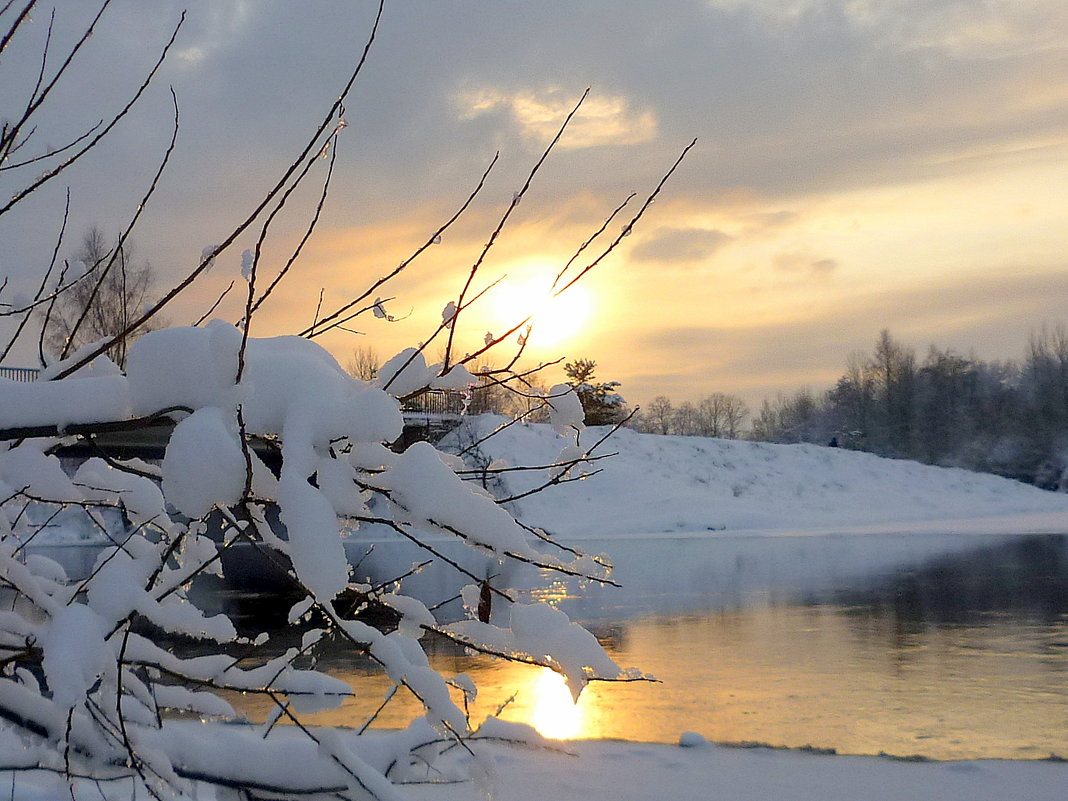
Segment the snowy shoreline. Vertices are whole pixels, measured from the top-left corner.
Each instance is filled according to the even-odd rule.
[[[529,523],[545,527],[566,541],[598,544],[611,554],[611,540],[733,540],[776,549],[775,538],[797,544],[835,537],[858,545],[850,569],[872,564],[878,550],[884,559],[895,555],[888,541],[896,540],[904,551],[923,544],[924,535],[1010,535],[1068,533],[1068,495],[1045,492],[1006,479],[825,448],[644,435],[623,431],[608,443],[618,456],[597,465],[606,471],[520,501],[517,511]],[[1068,769],[1062,762],[1045,759],[1014,760],[914,761],[893,757],[811,753],[801,750],[705,743],[699,736],[684,737],[689,746],[614,740],[570,740],[543,745],[478,742],[467,780],[444,784],[422,784],[406,788],[408,797],[437,801],[472,801],[490,796],[498,801],[524,801],[535,797],[574,801],[646,801],[652,799],[730,799],[734,801],[817,801],[935,799],[942,801],[1000,801],[1022,797],[1032,801],[1063,801]],[[564,442],[546,426],[515,426],[485,445],[485,456],[512,464],[551,463]],[[18,799],[54,799],[50,778],[19,785]],[[545,477],[514,472],[498,490],[515,493]],[[52,547],[77,548],[87,543],[49,537]],[[482,418],[473,425],[489,428],[500,420]],[[364,544],[378,539],[367,530]]]
[[[820,534],[970,533],[1011,534],[1068,532],[1068,494],[1049,492],[1011,480],[950,467],[938,467],[835,448],[645,434],[621,429],[594,453],[616,455],[586,467],[594,476],[549,488],[515,504],[519,518],[568,540],[635,535],[731,536],[808,536]],[[559,456],[563,442],[547,424],[511,425],[479,447],[484,461],[503,465],[550,464]],[[545,473],[513,472],[504,474],[494,490],[498,497],[521,493],[545,481]],[[488,415],[470,419],[454,436],[456,442],[480,439],[505,420]],[[582,432],[582,447],[589,447],[606,432],[595,428]]]
[[[765,539],[896,537],[952,535],[1068,534],[1068,497],[993,476],[808,445],[789,446],[620,432],[606,446],[618,455],[596,466],[607,469],[589,479],[560,486],[520,502],[520,515],[572,542],[604,544],[610,555],[612,540]],[[1061,801],[1068,785],[1068,765],[1050,760],[909,761],[900,757],[814,754],[800,750],[708,744],[693,749],[663,744],[594,740],[563,743],[575,758],[539,751],[520,753],[495,747],[494,799],[509,801],[538,796],[588,800],[636,801],[656,798],[808,801],[933,799]],[[484,445],[484,456],[513,464],[554,458],[560,442],[546,425],[514,426]],[[457,789],[435,788],[426,798],[461,801],[480,797],[478,784]],[[532,477],[510,475],[505,489],[520,492]],[[480,435],[502,421],[484,417],[474,424]],[[591,443],[599,436],[595,430],[585,432]]]
[[[420,797],[432,801],[470,801],[486,797],[485,790],[491,788],[493,801],[525,801],[534,797],[591,801],[651,801],[655,799],[727,799],[734,801],[910,801],[914,799],[937,799],[941,801],[1008,801],[1013,798],[1034,801],[1063,801],[1068,780],[1068,766],[1060,762],[987,760],[960,762],[916,762],[877,756],[840,756],[762,748],[742,748],[709,744],[693,747],[606,741],[578,741],[566,743],[565,750],[574,756],[547,751],[524,751],[497,745],[483,747],[493,761],[491,774],[465,785],[420,788]]]

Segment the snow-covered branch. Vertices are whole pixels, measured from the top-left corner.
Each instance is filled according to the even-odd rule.
[[[403,400],[427,389],[469,390],[478,380],[465,366],[531,325],[528,316],[472,354],[456,356],[456,331],[464,312],[484,294],[479,271],[581,104],[579,100],[504,211],[432,336],[386,361],[369,383],[350,377],[314,339],[365,312],[391,321],[377,292],[431,246],[469,209],[499,158],[495,156],[459,208],[398,266],[294,336],[256,337],[256,315],[297,262],[326,205],[348,98],[375,41],[385,5],[380,2],[360,53],[335,99],[253,209],[149,306],[123,315],[121,326],[88,345],[74,341],[91,308],[81,308],[56,358],[45,359],[45,336],[38,338],[44,371],[30,384],[0,378],[0,764],[0,770],[56,773],[72,786],[91,781],[110,799],[121,778],[135,783],[135,797],[193,794],[198,784],[237,790],[250,797],[401,798],[398,784],[429,780],[440,763],[475,735],[492,737],[492,725],[470,720],[466,701],[476,688],[433,669],[424,642],[439,637],[486,654],[558,670],[577,697],[589,680],[645,680],[638,671],[618,667],[593,636],[546,603],[528,603],[508,585],[509,565],[610,584],[609,565],[518,521],[502,502],[466,478],[539,470],[548,476],[536,491],[581,478],[583,468],[608,456],[579,444],[584,410],[566,384],[541,394],[516,389],[544,407],[560,438],[560,456],[549,464],[471,467],[424,441],[399,452]],[[2,129],[0,179],[15,180],[29,164],[48,162],[38,178],[5,189],[0,215],[23,209],[22,200],[95,149],[147,91],[179,36],[180,19],[156,62],[119,112],[63,144],[10,162],[31,140],[38,109],[77,58],[110,4],[105,0],[52,76],[45,76],[48,47],[27,107]],[[311,665],[327,641],[369,660],[392,680],[380,710],[402,691],[417,699],[426,713],[404,731],[386,735],[368,728],[377,711],[357,735],[311,728],[307,715],[336,707],[356,691]],[[179,139],[178,103],[174,92],[171,137],[117,244],[79,274],[59,258],[70,207],[31,301],[4,305],[4,315],[22,317],[4,355],[43,310],[46,325],[59,298],[79,285],[89,286],[90,304],[113,269],[124,271],[124,245],[148,208]],[[280,649],[267,637],[201,602],[209,576],[227,582],[230,559],[239,552],[254,553],[276,594],[292,600],[284,628],[300,644]],[[247,231],[256,241],[242,259],[247,291],[240,327],[218,320],[144,332]],[[426,561],[358,582],[347,546],[382,530],[418,545]],[[283,209],[324,160],[328,166],[302,234],[281,266],[269,266],[266,244]],[[74,574],[35,547],[59,540],[96,546],[94,564]],[[433,561],[451,571],[452,583],[439,599],[408,594],[409,579]],[[240,720],[233,693],[252,694],[274,705],[266,725],[219,728],[218,722]],[[529,385],[533,370],[516,370],[525,335],[514,352],[481,374],[492,386]],[[618,237],[574,277],[568,270],[626,206],[629,196],[579,248],[556,278],[561,292],[611,252]],[[34,2],[7,5],[1,52],[20,31]],[[443,361],[427,365],[426,346],[447,331]],[[159,459],[129,458],[123,440],[159,450]],[[463,601],[464,619],[445,618],[440,611],[454,594]],[[663,180],[626,227],[636,224],[663,185]]]

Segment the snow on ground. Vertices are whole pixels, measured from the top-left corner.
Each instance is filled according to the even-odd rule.
[[[800,533],[862,531],[1031,533],[1068,531],[1068,494],[1053,493],[995,476],[878,457],[867,453],[810,445],[783,445],[705,438],[642,434],[623,428],[593,453],[617,453],[616,457],[587,465],[586,470],[603,469],[599,474],[517,501],[519,518],[568,538],[609,534],[644,534],[661,532]],[[480,446],[483,457],[513,464],[550,464],[560,453],[563,441],[545,424],[512,425]],[[515,494],[546,480],[546,473],[512,472],[503,474],[505,494]],[[455,434],[460,443],[486,435],[502,418],[484,416],[464,423],[470,430]],[[595,427],[582,432],[582,446],[589,447],[606,432]]]
[[[516,502],[521,518],[573,540],[587,536],[656,534],[718,536],[852,532],[1068,532],[1068,497],[992,476],[885,459],[862,453],[805,445],[780,445],[640,434],[623,429],[598,451],[619,453],[586,469],[605,468],[601,473]],[[552,746],[477,743],[469,780],[458,783],[404,787],[407,797],[429,801],[518,801],[546,797],[562,801],[650,801],[654,799],[728,799],[732,801],[815,801],[938,799],[942,801],[1064,800],[1068,765],[1051,761],[977,761],[916,763],[871,756],[833,756],[759,748],[741,749],[707,744],[694,735],[684,739],[689,746],[612,741],[572,741]],[[514,425],[480,447],[482,458],[515,464],[552,464],[566,443],[547,425]],[[547,479],[546,471],[506,473],[497,493],[516,494]],[[26,777],[14,797],[25,799],[57,798],[51,779],[36,782]],[[477,439],[503,420],[484,416],[457,433],[457,441]],[[225,735],[217,739],[205,734],[221,753],[229,753]],[[604,430],[590,429],[582,435],[587,448]]]
[[[845,757],[760,749],[740,749],[706,745],[691,748],[606,741],[567,742],[566,754],[501,746],[479,747],[478,752],[491,758],[481,781],[449,786],[420,788],[413,796],[428,801],[475,801],[489,796],[496,801],[529,801],[535,799],[598,801],[915,801],[922,799],[950,801],[1064,801],[1068,784],[1068,767],[1063,763],[994,761],[912,763],[877,757]]]
[[[1068,766],[1061,762],[984,760],[953,762],[914,762],[882,757],[837,756],[760,747],[744,748],[711,745],[695,734],[680,739],[688,745],[651,744],[616,741],[548,742],[514,724],[498,724],[496,737],[517,736],[517,741],[470,739],[468,749],[452,749],[429,769],[419,760],[392,768],[393,779],[406,783],[386,792],[390,797],[415,801],[668,801],[1014,801],[1063,801],[1068,780]],[[280,727],[271,734],[277,759],[265,772],[278,786],[344,786],[343,773],[318,761],[309,773],[304,764],[313,746],[289,727]],[[15,801],[54,801],[61,798],[148,801],[148,794],[104,783],[77,782],[72,796],[61,773],[19,773],[20,781],[1,797]],[[171,724],[171,735],[181,737],[184,749],[201,764],[217,769],[238,758],[237,774],[250,766],[239,762],[246,755],[234,741],[260,735],[223,726],[203,732],[199,726],[195,740],[183,737],[180,725]],[[375,761],[389,762],[391,750],[387,741],[363,746]],[[220,801],[234,796],[200,786],[197,801]],[[348,741],[352,732],[337,729],[337,737]]]
[[[598,474],[516,502],[520,518],[570,539],[609,534],[693,533],[705,536],[838,533],[1028,533],[1068,531],[1068,495],[1051,493],[998,477],[877,457],[869,454],[808,445],[783,445],[641,434],[622,429],[601,450],[619,455],[586,469],[605,468]],[[489,797],[499,801],[553,798],[562,801],[649,801],[653,799],[729,799],[733,801],[910,801],[917,798],[944,801],[1060,801],[1067,797],[1068,765],[1053,761],[1011,761],[911,762],[873,756],[833,756],[759,748],[740,749],[703,743],[699,736],[685,737],[693,747],[611,741],[571,741],[554,751],[482,743],[473,782],[420,789],[416,796],[431,801],[469,801]],[[515,465],[552,463],[563,444],[548,425],[515,425],[480,446],[482,457]],[[498,493],[517,494],[546,480],[546,473],[508,472]],[[478,439],[504,420],[488,416],[469,422],[457,441]],[[604,432],[595,428],[582,434],[586,448]]]

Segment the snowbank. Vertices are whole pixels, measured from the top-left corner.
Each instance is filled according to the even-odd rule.
[[[517,501],[519,518],[569,538],[670,532],[783,533],[852,532],[910,532],[1054,533],[1068,531],[1068,497],[991,475],[877,457],[866,453],[809,445],[782,445],[704,438],[642,434],[622,429],[595,452],[618,454],[585,468],[602,472]],[[482,458],[514,465],[551,463],[560,452],[562,440],[545,424],[512,425],[480,446]],[[546,473],[509,472],[500,474],[504,496],[517,494],[546,480]],[[472,430],[456,432],[455,442],[470,442],[505,421],[488,415],[464,423]],[[606,432],[594,427],[583,432],[582,444],[588,448]]]
[[[908,801],[931,798],[940,801],[1063,801],[1068,765],[1054,761],[1005,761],[915,762],[883,757],[850,757],[758,747],[740,748],[707,744],[699,735],[683,734],[678,745],[604,741],[548,742],[522,725],[495,722],[463,749],[451,748],[430,769],[420,759],[403,759],[407,748],[435,737],[427,725],[418,721],[406,731],[371,734],[358,738],[368,762],[388,771],[400,787],[377,786],[383,797],[443,801],[528,801],[535,798],[565,801],[648,801],[652,799],[758,801]],[[276,788],[293,788],[295,798],[311,787],[343,786],[342,772],[314,759],[315,745],[288,726],[274,729],[269,738],[271,762],[247,750],[248,742],[264,736],[258,727],[232,726],[186,727],[170,722],[167,735],[190,762],[183,768],[209,775],[222,771],[240,778],[254,766],[261,781],[265,775]],[[69,793],[60,773],[21,772],[11,796],[16,801],[52,801]],[[317,737],[352,742],[353,731],[314,729]],[[76,782],[77,798],[90,797],[89,782]],[[202,786],[193,798],[224,798]],[[133,794],[128,790],[113,797],[148,798],[148,794]],[[0,781],[9,782],[9,774],[0,773]],[[447,748],[447,741],[436,740],[440,748]]]
[[[417,797],[431,801],[476,801],[492,793],[493,801],[528,801],[533,798],[592,801],[648,801],[652,799],[756,801],[913,801],[921,798],[942,801],[1005,801],[1012,798],[1033,801],[1063,801],[1068,783],[1068,765],[1049,762],[980,761],[937,763],[911,763],[876,757],[846,757],[757,749],[738,749],[705,745],[690,747],[599,741],[567,742],[566,753],[515,750],[506,746],[480,746],[477,753],[492,761],[481,782],[437,787],[420,787]]]

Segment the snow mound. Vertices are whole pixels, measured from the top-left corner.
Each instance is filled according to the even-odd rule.
[[[602,472],[518,501],[518,516],[528,523],[568,537],[687,532],[812,532],[821,530],[946,531],[996,530],[1000,533],[1068,530],[1068,495],[1052,493],[996,476],[879,457],[861,452],[810,445],[784,445],[694,437],[651,435],[621,429],[593,454],[617,453],[588,467]],[[560,440],[548,424],[512,425],[480,446],[482,458],[512,464],[549,464],[559,455]],[[517,494],[545,480],[545,474],[513,472],[501,475],[500,497]],[[488,414],[468,421],[478,439],[504,421]],[[606,429],[590,428],[581,435],[584,448],[601,438]]]

